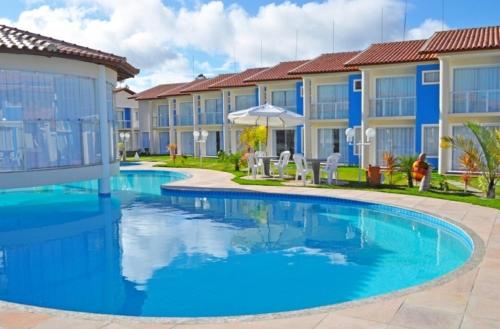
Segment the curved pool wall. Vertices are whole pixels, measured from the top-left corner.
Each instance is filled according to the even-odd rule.
[[[269,192],[245,191],[240,189],[221,189],[201,188],[171,187],[166,184],[161,186],[163,195],[180,195],[196,197],[202,195],[205,197],[211,196],[216,197],[227,197],[243,199],[254,198],[279,199],[285,198],[290,200],[315,202],[332,203],[341,205],[362,206],[368,209],[388,212],[403,216],[411,216],[413,220],[417,221],[423,224],[438,226],[445,230],[454,234],[456,238],[460,239],[470,250],[471,256],[474,250],[474,243],[472,238],[463,229],[436,216],[422,212],[408,209],[401,207],[365,201],[348,199],[326,196],[296,194]]]
[[[0,193],[0,300],[65,310],[120,315],[189,317],[248,315],[296,310],[324,306],[376,296],[421,284],[442,276],[460,267],[469,259],[474,247],[471,239],[462,229],[430,215],[395,207],[327,197],[228,191],[160,189],[159,185],[188,177],[181,174],[162,171],[127,171],[113,181],[114,192],[111,198],[98,198],[95,192],[96,182],[87,182]]]

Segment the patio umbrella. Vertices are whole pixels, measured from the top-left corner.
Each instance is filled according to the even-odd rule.
[[[230,113],[228,116],[229,121],[234,124],[247,125],[265,125],[269,133],[269,127],[293,127],[304,124],[304,117],[301,115],[287,110],[277,106],[267,104],[256,106],[251,108]]]
[[[264,125],[268,127],[292,127],[300,125],[304,123],[304,117],[296,113],[284,109],[280,107],[271,105],[266,103],[267,104],[256,106],[251,108],[230,113],[227,118],[234,124],[249,125]]]

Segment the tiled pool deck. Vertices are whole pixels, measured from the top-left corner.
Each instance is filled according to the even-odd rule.
[[[21,306],[9,303],[0,303],[0,328],[33,328],[68,329],[91,328],[120,329],[133,328],[156,329],[176,328],[180,329],[197,328],[211,329],[216,328],[249,328],[253,329],[266,328],[280,328],[317,329],[336,328],[409,329],[444,328],[481,329],[500,328],[500,211],[492,209],[457,202],[403,195],[367,191],[334,189],[336,190],[289,186],[285,187],[243,186],[232,182],[230,174],[200,169],[175,169],[192,175],[189,179],[173,183],[169,186],[189,188],[197,187],[242,189],[263,192],[274,192],[337,197],[389,204],[429,213],[456,223],[468,231],[475,240],[477,247],[473,259],[461,269],[442,279],[416,288],[363,301],[304,311],[252,317],[242,317],[203,319],[174,319],[164,318],[156,319],[106,316],[66,312]],[[139,166],[129,166],[125,169],[153,169],[151,164],[145,163]]]

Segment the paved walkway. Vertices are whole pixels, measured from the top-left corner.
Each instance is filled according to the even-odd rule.
[[[164,329],[170,328],[183,329],[193,328],[212,329],[247,328],[252,329],[287,328],[308,329],[345,328],[362,329],[431,329],[485,329],[500,328],[500,211],[492,209],[451,201],[369,191],[316,189],[304,187],[284,187],[242,186],[232,182],[230,174],[200,169],[174,169],[193,175],[189,179],[171,184],[179,188],[200,187],[236,188],[268,192],[315,194],[321,191],[321,195],[378,202],[405,207],[434,214],[457,223],[469,231],[475,240],[477,247],[473,260],[455,273],[435,282],[409,290],[366,300],[313,310],[252,317],[243,317],[204,319],[154,319],[105,316],[48,310],[7,303],[0,303],[0,327],[5,328],[67,329],[90,328],[123,329],[131,328]],[[150,163],[135,167],[127,167],[127,169],[151,169]]]

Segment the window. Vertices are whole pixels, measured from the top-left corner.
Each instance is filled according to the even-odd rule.
[[[354,79],[353,82],[353,91],[358,92],[362,91],[362,80],[360,79]]]
[[[300,97],[302,97],[303,99],[304,95],[304,87],[302,86],[300,86]]]
[[[317,104],[315,104],[311,110],[311,119],[340,119],[347,118],[348,114],[348,84],[333,84],[331,85],[321,85],[317,87]]]
[[[415,76],[399,76],[397,77],[385,77],[376,79],[376,98],[372,104],[370,110],[371,111],[370,115],[377,117],[402,116],[415,116],[416,98],[415,99],[416,89]]]
[[[296,94],[295,90],[285,90],[283,91],[273,91],[272,94],[272,105],[282,107],[290,111],[296,112]]]
[[[427,154],[428,157],[438,157],[439,145],[439,125],[426,125],[422,127],[422,151]]]
[[[382,128],[376,128],[376,164],[383,164],[383,154],[386,152],[390,152],[397,157],[410,155],[414,155],[415,151],[415,133],[413,127],[386,127]]]
[[[255,95],[250,94],[248,95],[239,95],[235,96],[235,111],[237,111],[247,109],[256,106],[256,99]]]
[[[0,69],[0,171],[15,171],[66,166],[92,165],[101,162],[101,152],[99,122],[99,113],[97,109],[95,83],[94,79],[68,75]],[[114,99],[111,84],[106,84],[106,94],[107,118],[101,118],[110,122],[110,127],[115,127],[115,114]],[[114,135],[114,130],[110,129],[110,134]],[[112,146],[110,154],[114,151]]]
[[[359,126],[355,126],[357,127],[354,127],[355,134],[354,137],[354,145],[353,154],[356,155],[360,155],[361,145],[357,145],[362,142],[361,139],[361,127]]]
[[[474,135],[469,128],[463,125],[457,126],[452,126],[452,136],[454,137],[461,136],[465,138],[473,140],[475,145],[480,149],[477,140]],[[456,148],[452,148],[452,170],[461,171],[463,170],[459,159],[462,154],[461,150]],[[495,128],[500,129],[500,124],[496,123],[497,124],[492,124],[484,125],[488,128],[493,129]]]
[[[439,84],[439,80],[440,76],[439,70],[425,70],[427,71],[422,71],[422,84],[425,85]]]
[[[157,122],[157,127],[168,127],[169,123],[168,122],[168,106],[166,105],[158,105]]]
[[[500,66],[491,66],[487,67],[479,67],[457,68],[453,72],[452,113],[459,113],[500,112]]]
[[[333,153],[341,153],[341,161],[346,161],[348,157],[348,147],[347,141],[345,135],[345,128],[322,128],[318,130],[318,157],[324,159]]]

